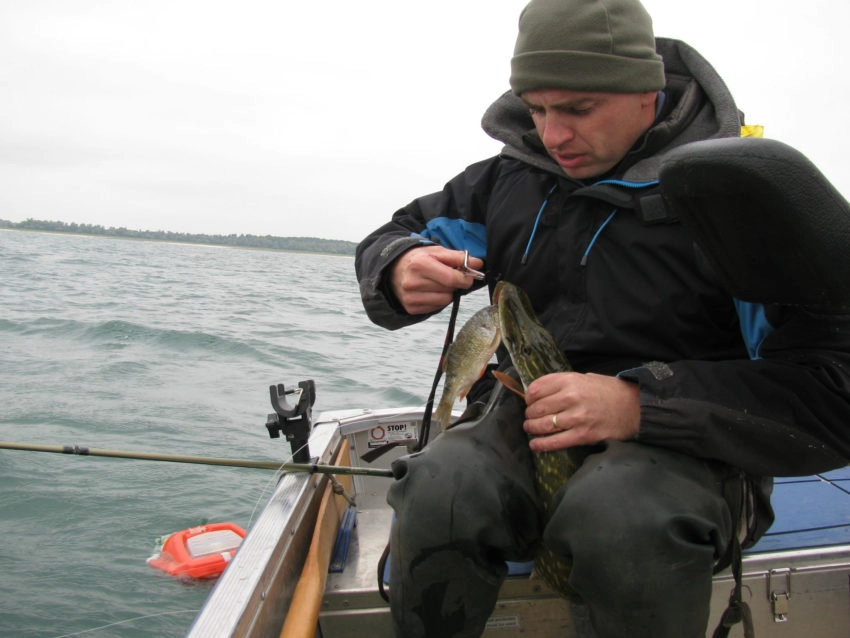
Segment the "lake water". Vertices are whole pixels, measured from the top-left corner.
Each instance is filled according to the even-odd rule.
[[[325,409],[422,405],[427,398],[444,339],[448,313],[407,329],[390,333],[371,324],[362,309],[352,258],[0,230],[0,441],[285,462],[289,445],[282,439],[270,439],[264,426],[270,407],[268,385],[314,379],[317,391],[314,415]],[[186,585],[146,565],[159,536],[205,522],[231,521],[248,529],[274,487],[274,471],[0,450],[0,636],[51,638],[80,635],[93,638],[182,636],[213,586],[209,582]],[[480,291],[463,304],[459,323],[487,301]]]

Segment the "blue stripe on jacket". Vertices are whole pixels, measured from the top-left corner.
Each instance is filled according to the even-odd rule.
[[[463,219],[439,217],[429,221],[422,233],[411,233],[411,236],[418,237],[450,249],[468,251],[471,256],[482,259],[486,259],[486,227],[482,224],[469,222]]]
[[[751,359],[760,359],[759,350],[762,343],[774,329],[766,317],[764,304],[741,301],[737,297],[734,301],[739,318],[742,335]]]

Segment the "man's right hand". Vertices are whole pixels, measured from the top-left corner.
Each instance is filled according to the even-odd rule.
[[[469,289],[475,281],[473,277],[462,270],[464,262],[464,251],[451,250],[440,246],[420,246],[412,249],[401,255],[392,267],[391,276],[391,286],[393,292],[407,313],[414,315],[435,312],[451,304],[455,289]],[[480,258],[469,257],[468,266],[474,269],[481,269],[484,263]]]

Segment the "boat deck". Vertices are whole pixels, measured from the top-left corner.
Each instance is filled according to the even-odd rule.
[[[772,501],[776,516],[775,522],[761,540],[745,553],[753,553],[850,544],[850,467],[846,467],[817,476],[776,479]]]
[[[777,479],[773,495],[776,522],[756,546],[746,551],[743,560],[743,597],[751,608],[757,637],[794,638],[804,635],[833,638],[850,636],[850,466],[818,476]],[[312,536],[320,498],[328,479],[304,474],[285,474],[187,634],[187,638],[223,635],[253,638],[277,635],[289,610],[293,592]],[[389,607],[378,593],[377,566],[388,541],[392,514],[385,501],[389,480],[383,477],[355,476],[352,483],[358,511],[343,571],[327,575],[315,636],[323,638],[388,637],[392,634]],[[548,637],[593,638],[585,606],[571,604],[548,589],[543,581],[527,573],[508,576],[484,636],[490,638]],[[360,456],[390,437],[416,438],[423,410],[416,407],[379,410],[348,410],[322,414],[310,435],[310,450],[321,463],[329,463],[345,438],[350,446],[352,465],[360,465]],[[714,576],[709,627],[713,629],[725,608],[734,583],[729,569]],[[397,446],[368,466],[386,468],[407,450]],[[730,638],[744,636],[740,624],[732,629]]]

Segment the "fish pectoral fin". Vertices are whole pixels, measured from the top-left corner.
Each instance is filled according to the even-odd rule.
[[[496,379],[510,391],[525,399],[525,393],[521,383],[516,379],[500,371],[494,370],[492,373]]]
[[[485,374],[488,368],[486,363],[481,369],[475,378],[475,380],[468,388],[460,390],[458,397],[460,400],[464,400],[471,389],[475,382],[481,379]]]

